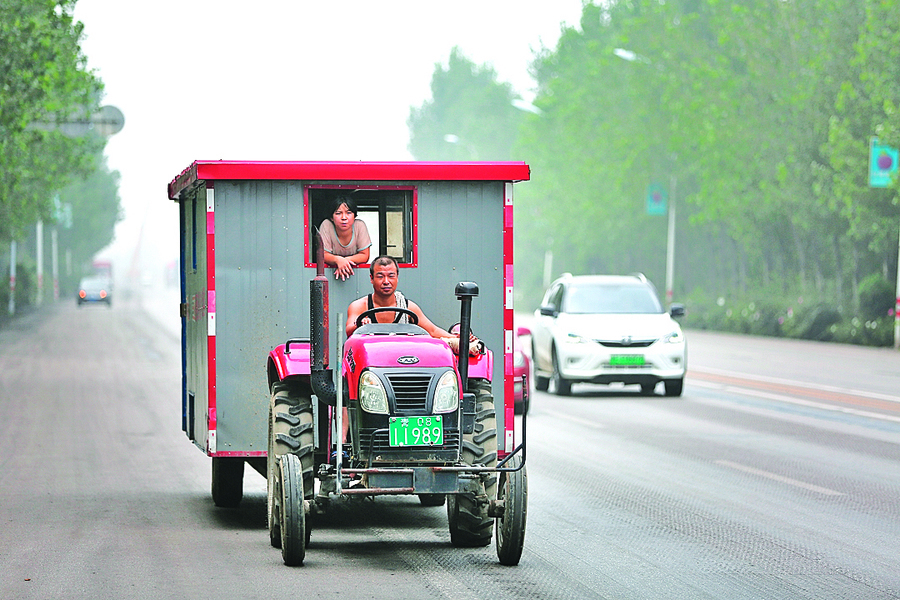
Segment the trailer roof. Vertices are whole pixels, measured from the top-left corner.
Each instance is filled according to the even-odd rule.
[[[191,187],[198,181],[215,180],[305,180],[328,181],[522,181],[530,179],[530,168],[525,162],[397,162],[259,161],[208,161],[200,160],[193,163],[168,184],[168,197],[177,201],[182,191]]]

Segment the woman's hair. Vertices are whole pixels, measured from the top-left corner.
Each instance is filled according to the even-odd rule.
[[[331,205],[331,210],[329,214],[329,217],[335,213],[342,205],[346,205],[349,211],[355,215],[353,216],[358,216],[358,209],[356,204],[349,195],[342,194],[335,197]]]

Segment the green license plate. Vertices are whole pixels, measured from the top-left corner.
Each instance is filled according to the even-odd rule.
[[[610,358],[610,364],[613,366],[640,366],[645,364],[645,360],[643,355],[612,355]]]
[[[443,444],[443,433],[442,418],[439,414],[432,416],[400,417],[391,417],[389,421],[389,444],[393,447],[418,446],[431,446]]]

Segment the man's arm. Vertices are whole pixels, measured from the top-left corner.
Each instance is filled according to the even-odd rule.
[[[357,318],[366,310],[367,302],[367,297],[358,299],[351,303],[348,308],[347,319],[345,329],[347,337],[350,337],[357,328],[356,323]]]

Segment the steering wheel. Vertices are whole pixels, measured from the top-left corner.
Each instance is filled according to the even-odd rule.
[[[390,311],[395,313],[404,314],[409,317],[411,324],[416,325],[418,324],[418,316],[413,311],[406,308],[396,307],[376,307],[371,309],[367,309],[358,316],[356,320],[356,326],[361,327],[363,318],[368,317],[374,322],[377,322],[375,315],[380,312],[385,312]]]

